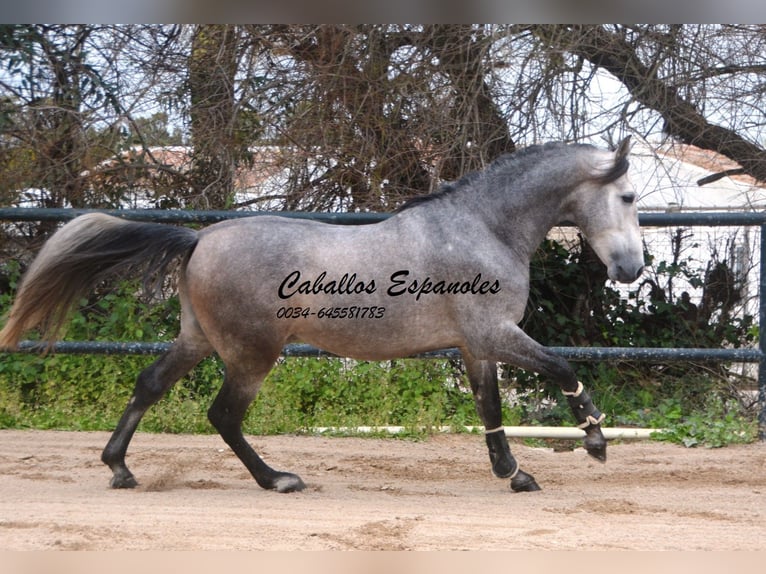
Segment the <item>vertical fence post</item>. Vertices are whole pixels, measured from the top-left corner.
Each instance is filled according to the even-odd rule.
[[[759,289],[759,349],[761,353],[758,370],[758,430],[760,440],[766,441],[766,225],[760,225],[760,266]]]

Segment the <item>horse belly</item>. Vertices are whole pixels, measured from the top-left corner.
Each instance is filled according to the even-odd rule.
[[[338,320],[323,318],[310,319],[296,323],[291,330],[291,339],[307,343],[334,354],[361,360],[384,360],[404,357],[427,351],[450,347],[459,346],[461,342],[460,336],[455,328],[447,322],[437,320],[429,321],[427,325],[422,322],[409,320],[403,322],[393,317],[389,319],[381,318]]]
[[[380,296],[376,293],[360,295],[296,295],[283,299],[277,296],[279,285],[265,277],[261,280],[246,280],[229,271],[216,274],[215,279],[199,280],[187,286],[194,313],[208,338],[219,353],[263,347],[273,349],[292,341],[307,343],[333,354],[363,360],[386,360],[447,347],[460,346],[459,333],[444,305],[412,304]]]

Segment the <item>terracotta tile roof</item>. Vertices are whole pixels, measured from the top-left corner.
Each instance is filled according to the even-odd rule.
[[[694,165],[712,173],[717,173],[729,170],[737,169],[741,169],[742,166],[724,155],[711,150],[703,149],[697,146],[676,142],[662,146],[656,150],[658,154],[667,158],[677,160]],[[741,183],[754,186],[763,187],[755,178],[745,174],[739,174],[727,176]]]

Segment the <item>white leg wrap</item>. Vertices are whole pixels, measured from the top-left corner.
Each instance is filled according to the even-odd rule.
[[[579,381],[578,382],[577,389],[573,392],[562,391],[563,395],[567,396],[576,397],[580,396],[584,389],[584,388],[583,384]]]
[[[605,414],[601,414],[597,419],[591,415],[587,415],[586,421],[578,425],[578,428],[584,429],[592,425],[599,424],[605,420]]]

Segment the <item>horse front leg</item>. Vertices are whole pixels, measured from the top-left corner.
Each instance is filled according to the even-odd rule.
[[[588,393],[577,379],[574,371],[567,361],[552,352],[528,336],[515,324],[511,324],[505,329],[494,332],[492,337],[488,337],[482,347],[482,353],[521,368],[536,372],[558,384],[567,400],[577,422],[578,427],[584,430],[586,434],[583,445],[589,455],[602,462],[606,462],[606,441],[601,430],[601,424],[605,417],[595,406]]]
[[[557,383],[560,387],[576,419],[578,428],[583,429],[586,435],[582,444],[588,454],[601,462],[606,462],[606,450],[607,444],[601,429],[601,424],[605,417],[595,406],[590,396],[581,383],[577,379],[573,370],[567,361],[540,345],[530,338],[524,335],[523,347],[526,349],[523,355],[514,354],[514,361],[508,361],[522,368],[535,371]]]
[[[469,381],[472,389],[477,411],[485,427],[485,438],[488,449],[493,474],[499,478],[511,478],[510,488],[515,492],[541,490],[533,476],[521,470],[518,463],[511,453],[508,442],[502,422],[502,410],[498,384],[496,363],[489,361],[477,361],[464,351],[463,356]]]
[[[562,390],[578,423],[578,427],[584,430],[586,434],[583,443],[587,453],[601,462],[606,462],[606,441],[601,429],[601,424],[606,416],[596,408],[581,382],[577,381],[576,389],[572,391]]]
[[[590,396],[582,384],[577,379],[574,371],[567,361],[536,342],[524,334],[525,339],[522,343],[526,346],[527,351],[523,359],[517,359],[517,365],[527,369],[532,369],[556,382],[560,387],[577,422],[578,428],[584,430],[586,435],[583,441],[583,446],[588,454],[601,462],[606,462],[606,451],[607,443],[601,429],[601,424],[606,416],[595,407]]]

